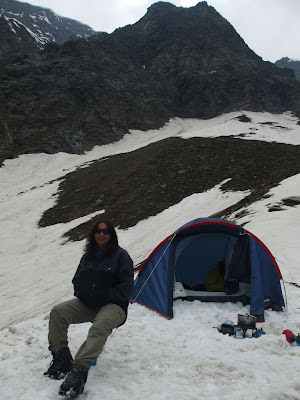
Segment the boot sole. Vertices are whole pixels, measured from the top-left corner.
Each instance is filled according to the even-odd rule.
[[[76,393],[72,388],[65,392],[66,391],[61,391],[60,389],[59,394],[59,395],[64,396],[68,399],[73,399],[77,397],[83,393],[84,387],[83,387],[80,392],[76,394]]]

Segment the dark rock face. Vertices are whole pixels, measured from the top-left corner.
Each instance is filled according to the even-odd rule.
[[[15,59],[16,55],[21,54],[28,53],[32,53],[39,48],[39,43],[28,32],[24,26],[20,25],[16,28],[15,24],[12,24],[3,14],[0,18],[0,64],[6,63]],[[16,29],[18,30],[18,34],[16,33]]]
[[[300,80],[300,60],[294,60],[287,57],[285,57],[275,62],[275,65],[281,68],[287,68],[292,69],[295,73],[295,75],[296,79]]]
[[[29,57],[21,64],[12,64],[6,67],[2,76],[2,83],[5,93],[4,102],[13,122],[9,127],[6,135],[12,138],[12,146],[17,153],[28,152],[44,152],[51,153],[62,151],[78,153],[91,148],[95,145],[109,143],[120,139],[129,126],[133,128],[144,129],[161,126],[169,116],[156,100],[160,97],[154,85],[150,83],[142,68],[136,65],[126,54],[126,50],[120,45],[117,51],[112,50],[106,39],[107,34],[103,34],[90,41],[84,39],[67,42],[64,46],[50,45],[42,52]]]
[[[300,113],[300,83],[295,80],[293,71],[279,68],[273,64],[265,62],[252,51],[248,47],[230,24],[204,1],[191,8],[177,7],[167,2],[158,2],[150,7],[144,17],[135,24],[118,29],[112,34],[101,33],[86,39],[73,39],[62,45],[50,44],[41,51],[19,59],[1,68],[0,103],[1,110],[0,135],[0,160],[28,152],[52,152],[62,151],[79,153],[92,148],[95,144],[103,144],[118,140],[130,129],[147,129],[160,127],[171,117],[210,118],[229,111],[240,110],[279,112],[289,110]]]

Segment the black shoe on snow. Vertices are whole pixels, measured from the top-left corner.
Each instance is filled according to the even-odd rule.
[[[87,379],[88,373],[88,369],[82,366],[77,365],[73,365],[70,371],[66,377],[65,380],[60,387],[59,391],[59,395],[65,396],[69,399],[71,399],[75,398],[81,394],[83,392],[85,384]]]
[[[72,356],[68,347],[65,347],[54,353],[52,353],[53,359],[48,370],[44,373],[44,375],[57,380],[64,378],[69,371],[70,371],[73,364],[73,360]]]

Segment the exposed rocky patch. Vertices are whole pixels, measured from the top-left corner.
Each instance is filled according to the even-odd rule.
[[[281,200],[281,201],[275,204],[272,204],[268,206],[268,211],[270,212],[279,211],[283,211],[287,209],[287,207],[294,207],[300,204],[300,196],[293,196]]]
[[[251,122],[251,118],[249,117],[244,114],[241,115],[236,118],[241,122]]]
[[[293,207],[300,204],[300,196],[293,196],[291,197],[290,197],[283,199],[283,204],[285,204],[285,205]]]
[[[163,140],[132,152],[113,156],[92,163],[66,175],[60,184],[57,196],[57,202],[54,207],[45,212],[39,224],[42,227],[58,223],[64,223],[95,212],[105,210],[104,216],[113,221],[114,225],[123,229],[133,226],[142,220],[159,213],[190,195],[208,190],[226,179],[231,178],[221,189],[225,190],[250,190],[251,194],[238,203],[214,216],[223,218],[265,196],[270,189],[289,176],[299,173],[300,146],[244,140],[231,137],[219,137],[217,138],[194,138],[188,139],[172,138]],[[67,237],[72,240],[79,240],[85,237],[89,221],[68,232]],[[199,217],[208,217],[202,213],[199,208]]]

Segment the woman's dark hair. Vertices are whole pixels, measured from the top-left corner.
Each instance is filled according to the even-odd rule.
[[[111,222],[104,219],[98,219],[94,224],[92,228],[87,237],[85,248],[85,253],[88,258],[92,258],[98,246],[95,240],[95,232],[98,227],[100,223],[104,223],[111,232],[111,236],[110,240],[107,245],[105,250],[109,256],[113,256],[117,250],[119,246],[118,243],[118,238],[114,227]]]

